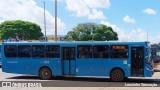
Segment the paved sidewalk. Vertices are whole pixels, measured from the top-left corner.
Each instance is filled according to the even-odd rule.
[[[54,87],[50,88],[0,88],[0,90],[140,90],[138,89],[143,90],[160,90],[160,87]]]

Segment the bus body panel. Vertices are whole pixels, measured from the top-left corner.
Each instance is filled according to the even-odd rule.
[[[11,59],[4,59],[8,61],[4,62],[2,62],[6,64],[7,65],[3,66],[3,69],[2,67],[3,72],[13,73],[22,74],[26,74],[37,75],[39,74],[39,70],[41,67],[45,67],[45,66],[50,68],[52,72],[52,74],[58,76],[62,75],[61,68],[61,60],[59,59],[46,59],[48,60],[42,59],[13,59],[9,58]]]
[[[108,63],[111,63],[108,65],[109,69],[108,67],[109,71],[110,74],[111,70],[113,70],[115,68],[119,68],[123,70],[125,74],[126,77],[130,77],[131,75],[130,76],[130,72],[129,68],[130,70],[130,65],[128,61],[126,60],[121,60],[115,59],[117,60],[108,60]]]
[[[91,70],[91,75],[94,76],[108,76],[108,64],[106,63],[108,63],[107,59],[94,59],[93,62],[92,60],[90,64],[92,65],[89,67],[93,68]],[[96,64],[95,65],[95,63],[96,63]]]
[[[79,76],[108,76],[108,69],[107,62],[108,62],[105,58],[104,60],[102,59],[97,59],[91,60],[93,59],[89,59],[83,60],[85,59],[81,60],[79,59],[78,61],[77,59],[76,66],[76,75]]]

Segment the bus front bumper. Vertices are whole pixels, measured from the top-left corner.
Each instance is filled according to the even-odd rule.
[[[147,67],[146,68],[153,76],[154,72],[154,68],[152,69],[151,69]]]

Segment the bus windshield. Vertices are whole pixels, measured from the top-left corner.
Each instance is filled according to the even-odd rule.
[[[0,46],[0,60],[1,58],[1,44]]]
[[[0,46],[0,66],[1,64],[1,44]]]
[[[146,47],[146,62],[151,65],[152,65],[153,61],[151,58],[151,52],[150,47]]]

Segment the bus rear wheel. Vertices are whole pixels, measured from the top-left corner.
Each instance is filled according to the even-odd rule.
[[[125,77],[124,72],[120,69],[116,69],[112,71],[111,70],[110,79],[113,81],[118,82],[123,81]]]
[[[43,80],[47,80],[51,79],[52,75],[52,73],[50,69],[46,67],[45,67],[41,69],[40,69],[39,73],[39,77]]]

